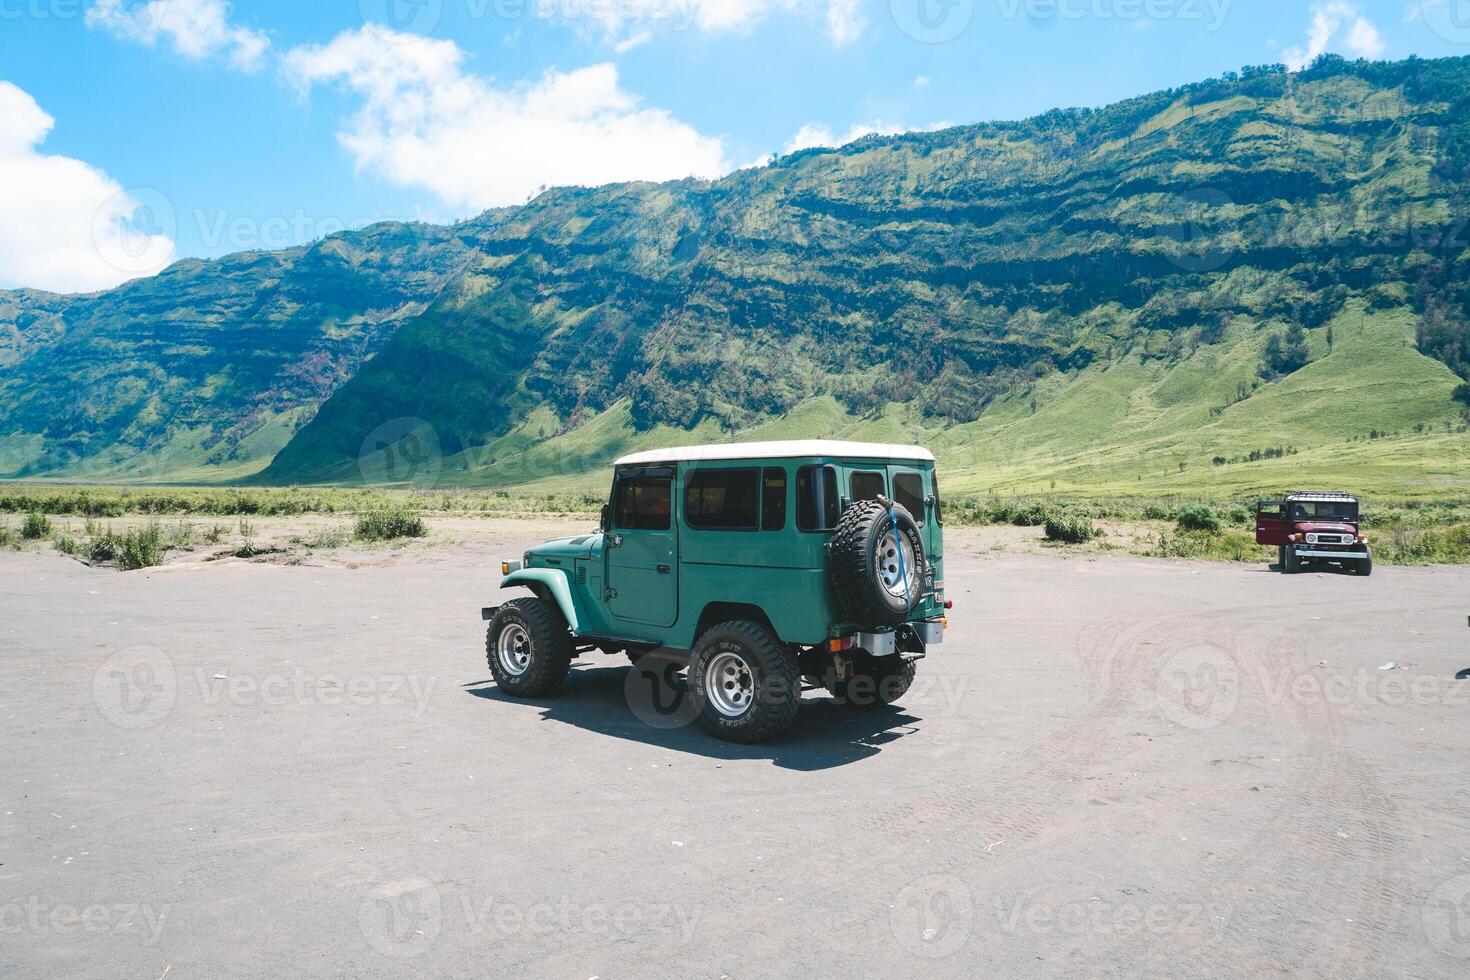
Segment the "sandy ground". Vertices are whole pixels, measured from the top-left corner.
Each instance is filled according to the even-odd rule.
[[[287,564],[185,556],[162,569],[123,574],[40,553],[0,555],[0,724],[6,752],[0,787],[0,975],[97,977],[495,975],[538,977],[1077,976],[1464,976],[1470,973],[1470,681],[1470,568],[1382,568],[1369,580],[1328,573],[1287,578],[1255,566],[999,551],[982,534],[951,533],[947,558],[953,629],[901,707],[862,714],[810,692],[795,726],[779,743],[749,748],[718,743],[657,708],[624,663],[602,655],[582,660],[557,701],[510,702],[488,681],[478,609],[497,598],[493,562],[567,525],[481,522],[478,530],[397,551],[334,549]]]

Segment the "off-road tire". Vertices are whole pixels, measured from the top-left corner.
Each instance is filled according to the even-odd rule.
[[[835,670],[830,669],[823,680],[824,687],[839,702],[855,708],[869,709],[888,706],[898,701],[908,692],[916,676],[917,661],[904,659],[898,656],[874,657],[864,651],[856,651],[853,657],[853,673],[845,679],[838,680]]]
[[[1301,559],[1297,557],[1295,545],[1289,545],[1285,547],[1285,555],[1282,566],[1283,573],[1288,574],[1295,574],[1299,572],[1301,567]]]
[[[1371,576],[1373,568],[1372,556],[1371,555],[1366,555],[1363,559],[1355,563],[1355,574],[1362,577],[1366,577]]]
[[[881,577],[879,548],[888,537],[893,524],[888,505],[874,500],[853,502],[843,514],[828,546],[828,564],[834,592],[840,606],[851,621],[862,625],[881,626],[898,625],[922,601],[926,560],[917,523],[911,514],[899,504],[892,504],[892,511],[897,520],[899,533],[909,537],[914,553],[914,567],[904,569],[908,577],[908,602],[895,596],[885,588]]]
[[[574,655],[572,640],[565,618],[551,603],[539,598],[521,598],[508,603],[499,610],[488,627],[486,642],[487,663],[498,686],[512,696],[526,698],[544,697],[557,693],[564,682]],[[523,631],[528,641],[529,659],[521,673],[515,673],[503,663],[497,649],[501,633],[514,626]]]
[[[748,744],[763,742],[778,735],[790,726],[796,716],[801,696],[801,680],[796,659],[778,639],[760,625],[746,621],[730,621],[707,630],[696,643],[687,672],[687,692],[696,710],[700,724],[707,732],[723,740]],[[712,665],[725,654],[734,654],[750,668],[752,691],[747,708],[737,718],[722,713],[707,694],[706,677]]]
[[[1278,570],[1283,571],[1285,570],[1285,565],[1286,545],[1278,545],[1278,557],[1277,566]]]

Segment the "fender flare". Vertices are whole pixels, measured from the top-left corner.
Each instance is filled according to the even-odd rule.
[[[580,621],[574,601],[567,573],[558,569],[535,568],[518,570],[505,577],[501,583],[501,588],[525,587],[539,593],[541,589],[545,590],[556,604],[574,635],[580,633]]]

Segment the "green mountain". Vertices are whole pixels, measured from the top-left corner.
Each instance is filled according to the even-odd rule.
[[[95,297],[0,296],[0,321],[16,339],[0,349],[0,429],[13,475],[127,469],[139,456],[164,460],[159,476],[243,477],[273,484],[394,480],[573,488],[605,483],[605,462],[629,448],[689,441],[822,435],[925,442],[938,452],[951,490],[1137,492],[1241,491],[1322,481],[1404,494],[1464,493],[1470,486],[1463,381],[1470,373],[1470,59],[1351,64],[1329,55],[1302,74],[1263,67],[1095,110],[1059,110],[1031,120],[862,140],[837,150],[807,150],[717,181],[559,189],[452,229],[398,226],[330,239],[310,250],[179,265],[161,277]],[[259,319],[246,305],[272,293],[255,264],[296,266],[318,252],[351,254],[294,283],[293,303]],[[190,344],[211,371],[167,351]],[[242,292],[225,312],[226,285]]]

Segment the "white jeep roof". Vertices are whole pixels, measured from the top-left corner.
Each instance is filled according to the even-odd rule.
[[[796,441],[762,442],[708,445],[651,450],[632,454],[617,460],[615,466],[644,465],[676,462],[819,457],[932,461],[936,459],[930,451],[919,446],[882,444],[825,440],[800,440]]]

